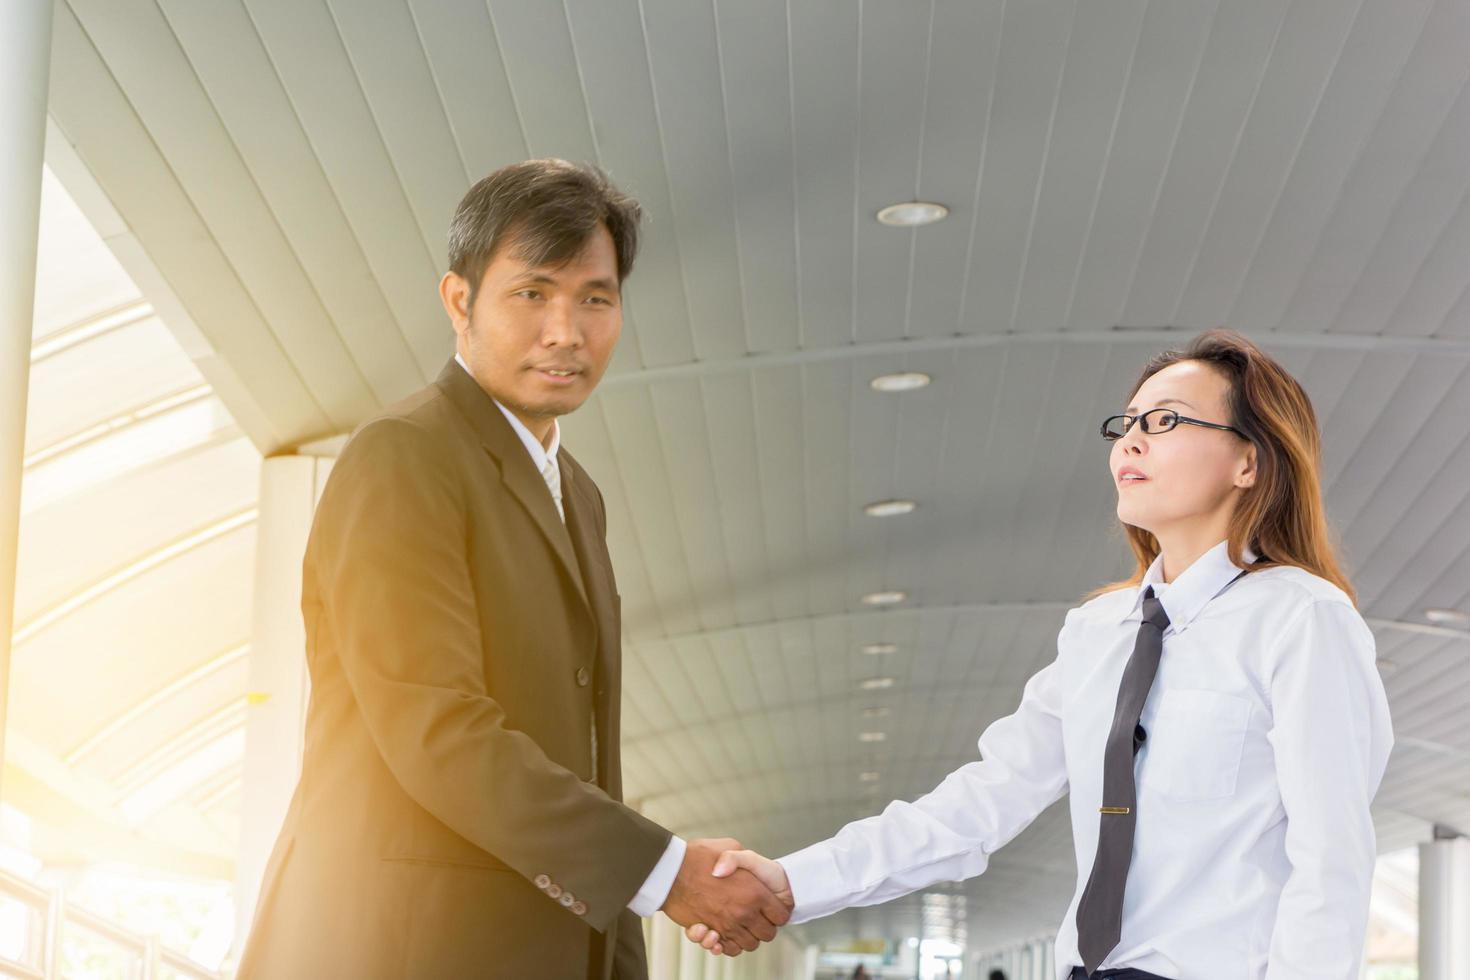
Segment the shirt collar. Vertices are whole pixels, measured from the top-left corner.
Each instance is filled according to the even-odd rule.
[[[552,424],[550,447],[544,446],[517,416],[491,395],[491,401],[499,408],[530,454],[538,472],[542,472],[549,460],[555,460],[559,447],[560,440],[559,423],[554,419]],[[474,377],[460,354],[456,351],[455,360],[467,373]]]
[[[1163,583],[1162,574],[1163,558],[1161,554],[1154,559],[1134,593],[1133,603],[1119,623],[1142,622],[1141,608],[1143,592],[1150,585],[1164,585],[1163,591],[1155,591],[1169,618],[1171,628],[1178,632],[1186,628],[1210,600],[1235,578],[1241,570],[1230,561],[1228,554],[1228,540],[1223,540],[1202,555],[1171,583]],[[1249,564],[1258,559],[1256,553],[1246,544],[1241,557]]]

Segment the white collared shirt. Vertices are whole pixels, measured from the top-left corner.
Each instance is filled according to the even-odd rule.
[[[636,914],[646,917],[654,914],[665,902],[685,855],[687,843],[675,834],[667,845],[666,850],[628,906]],[[491,400],[504,415],[528,451],[537,470],[547,482],[559,512],[565,519],[560,496],[560,470],[557,456],[560,442],[559,423],[554,419],[549,446],[544,446],[517,416],[492,396]],[[466,373],[474,377],[460,354],[456,351],[455,360]],[[593,727],[593,758],[597,759],[595,721]],[[554,479],[548,472],[548,467],[555,469]]]
[[[1387,700],[1377,671],[1374,636],[1347,596],[1333,584],[1300,568],[1281,566],[1250,573],[1220,592],[1240,570],[1230,563],[1222,540],[1158,593],[1169,619],[1159,670],[1140,719],[1148,735],[1135,761],[1138,811],[1119,942],[1101,968],[1136,968],[1176,980],[1357,980],[1377,847],[1370,809],[1393,743]],[[1025,828],[1042,810],[1068,792],[1078,873],[1074,894],[1057,932],[1055,958],[1058,979],[1078,964],[1076,909],[1096,855],[1104,750],[1123,669],[1135,645],[1144,586],[1162,581],[1162,557],[1152,564],[1139,587],[1110,592],[1068,611],[1058,637],[1057,659],[1027,681],[1018,710],[988,726],[979,738],[981,760],[965,765],[918,801],[891,803],[881,814],[849,824],[832,838],[782,858],[795,897],[794,924],[850,907],[877,904],[942,881],[967,879],[985,871],[989,855]]]

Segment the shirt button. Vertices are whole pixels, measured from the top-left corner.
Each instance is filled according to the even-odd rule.
[[[581,916],[585,915],[587,911],[587,906],[582,901],[577,901],[571,908],[574,914]]]
[[[571,908],[576,902],[575,897],[569,892],[564,892],[558,900],[563,907]]]
[[[558,898],[563,894],[563,890],[561,886],[552,883],[546,890],[547,894],[554,899]]]
[[[590,682],[590,672],[584,667],[579,667],[576,673],[576,681],[579,687],[586,687]]]
[[[551,880],[547,874],[539,874],[534,878],[533,883],[540,889],[545,890],[551,885]]]

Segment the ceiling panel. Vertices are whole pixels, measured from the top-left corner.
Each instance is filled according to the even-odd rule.
[[[1014,706],[1026,679],[1050,658],[1064,610],[1130,568],[1097,423],[1122,405],[1147,356],[1218,323],[1245,329],[1302,379],[1323,424],[1326,506],[1376,636],[1401,733],[1377,812],[1383,846],[1413,844],[1433,819],[1470,824],[1469,728],[1456,712],[1470,682],[1470,643],[1457,634],[1415,632],[1426,608],[1470,603],[1469,390],[1470,334],[1469,5],[1459,0],[1080,4],[1076,0],[774,3],[242,0],[208,3],[72,0],[58,6],[52,118],[115,212],[109,239],[198,368],[261,453],[341,430],[438,372],[453,342],[435,295],[451,208],[473,179],[528,154],[598,161],[645,203],[645,247],[628,289],[625,335],[601,392],[565,425],[565,442],[601,485],[626,618],[627,788],[648,812],[683,833],[729,832],[766,851],[801,846],[894,799],[917,796],[974,755],[979,731]],[[1066,816],[1056,807],[997,855],[989,873],[962,887],[936,889],[926,928],[965,928],[972,946],[1052,930],[1074,880]],[[188,454],[84,487],[97,505],[135,516],[146,493],[218,495],[235,470],[190,478]],[[22,606],[38,610],[140,551],[148,534],[116,531],[95,562],[26,582]],[[110,399],[68,398],[42,360],[36,432],[60,437],[112,411]],[[813,924],[810,936],[919,928],[920,898]],[[127,645],[154,685],[244,636],[240,611],[210,643],[171,646],[172,668]],[[916,231],[878,225],[876,210],[911,196],[945,203],[950,219]],[[201,437],[196,463],[248,470],[234,426]],[[105,268],[75,294],[89,316],[135,300]],[[85,499],[58,493],[35,513],[39,549]],[[930,387],[894,397],[871,390],[873,376],[903,369],[932,374]],[[32,641],[85,644],[79,624],[105,630],[99,605]],[[225,765],[194,793],[228,812],[235,774]],[[861,508],[884,497],[916,500],[915,513],[879,522]],[[860,597],[879,588],[909,592],[902,609],[873,612]],[[57,722],[75,740],[110,716],[99,693],[90,723]],[[76,325],[41,299],[42,334]],[[882,640],[899,652],[868,656],[860,647]],[[153,379],[142,342],[136,379]],[[211,510],[177,506],[184,525]]]

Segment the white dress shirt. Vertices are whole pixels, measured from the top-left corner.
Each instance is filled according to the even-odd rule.
[[[1358,980],[1377,845],[1369,808],[1394,742],[1371,630],[1340,588],[1302,568],[1283,566],[1254,571],[1219,593],[1237,573],[1222,541],[1157,593],[1169,617],[1159,670],[1140,719],[1148,736],[1135,761],[1138,814],[1119,942],[1100,968],[1135,968],[1177,980]],[[1151,564],[1140,587],[1111,591],[1067,612],[1057,640],[1057,658],[1027,681],[1018,710],[988,726],[979,738],[980,761],[965,765],[915,802],[894,801],[879,815],[849,824],[832,838],[782,858],[796,902],[792,923],[889,900],[935,883],[967,879],[985,871],[989,855],[1021,832],[1042,810],[1068,792],[1078,877],[1054,945],[1058,979],[1080,964],[1075,915],[1097,848],[1104,752],[1120,681],[1140,624],[1142,588],[1161,582],[1162,558]]]
[[[651,916],[663,906],[684,858],[687,844],[675,834],[671,839],[664,853],[627,907],[640,916]],[[565,519],[561,490],[560,468],[557,456],[560,442],[559,423],[554,419],[549,444],[543,445],[520,419],[492,396],[492,400],[504,415],[529,453],[536,468],[546,482],[560,515]],[[460,354],[456,352],[455,360],[465,371],[473,376]],[[593,737],[592,759],[597,759],[595,722],[592,727]]]

